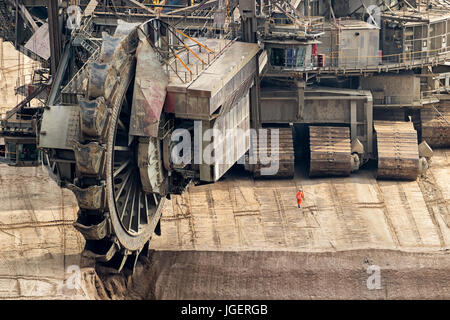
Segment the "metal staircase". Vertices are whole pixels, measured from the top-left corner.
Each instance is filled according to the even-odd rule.
[[[100,49],[101,45],[101,40],[93,37],[92,34],[93,31],[92,16],[88,16],[84,21],[79,29],[74,29],[72,33],[72,37],[74,42],[79,44],[87,51],[92,55]]]
[[[77,103],[77,95],[81,93],[81,86],[83,81],[87,76],[87,67],[91,61],[95,61],[100,53],[101,47],[101,40],[93,37],[92,34],[93,31],[92,16],[83,18],[82,24],[79,29],[73,29],[72,34],[73,42],[77,43],[89,53],[89,57],[87,60],[71,79],[67,85],[61,90],[61,96],[56,100],[63,103]]]

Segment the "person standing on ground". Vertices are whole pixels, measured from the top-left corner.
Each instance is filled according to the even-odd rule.
[[[297,193],[297,197],[296,195],[297,198],[298,208],[301,208],[302,203],[304,198],[304,194],[302,189],[301,187]]]

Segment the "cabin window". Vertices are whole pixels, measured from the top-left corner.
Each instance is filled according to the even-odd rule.
[[[12,143],[8,143],[7,146],[7,159],[14,163],[16,162],[16,145]]]
[[[297,63],[297,51],[298,50],[289,48],[290,49],[286,49],[286,66],[291,68],[296,67]]]
[[[306,53],[306,47],[299,47],[295,48],[289,48],[285,49],[277,48],[272,48],[270,56],[270,62],[272,66],[291,68],[303,67]]]
[[[19,145],[19,157],[20,161],[28,162],[32,162],[38,160],[38,151],[35,144],[22,144],[24,145]]]
[[[271,49],[270,62],[272,66],[284,66],[285,64],[285,50],[280,48],[273,48]]]

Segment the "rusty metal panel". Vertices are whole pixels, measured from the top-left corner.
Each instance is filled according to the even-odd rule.
[[[260,117],[262,122],[273,123],[294,122],[298,120],[297,115],[299,110],[298,93],[298,89],[294,88],[285,88],[268,87],[264,88],[261,88],[260,109]]]
[[[50,47],[49,36],[48,23],[44,23],[32,36],[25,45],[25,48],[29,50],[39,56],[45,60],[48,60],[50,57]]]
[[[88,101],[80,99],[79,103],[80,107],[80,122],[81,130],[83,134],[91,137],[101,137],[107,126],[107,121],[109,113],[103,96],[93,101]]]
[[[39,148],[50,148],[72,150],[72,142],[78,140],[80,125],[80,118],[79,107],[75,105],[68,105],[64,106],[52,106],[48,109],[45,109],[42,120],[39,142]]]
[[[99,187],[94,185],[84,189],[76,186],[72,184],[67,184],[67,188],[73,191],[76,196],[79,207],[84,209],[93,210],[97,210],[101,209],[103,205],[104,195],[104,186],[100,185]]]
[[[175,111],[175,107],[177,104],[177,99],[180,99],[179,96],[181,96],[181,99],[183,99],[185,100],[185,95],[178,95],[178,94],[170,92],[167,92],[166,98],[164,106],[164,111],[168,113],[174,113]],[[185,105],[185,102],[182,104]]]
[[[258,45],[254,44],[238,42],[234,42],[228,47],[196,78],[188,85],[184,84],[171,83],[169,87],[169,98],[170,102],[165,107],[170,110],[175,110],[177,117],[201,120],[207,120],[211,119],[213,114],[219,111],[224,112],[220,108],[226,105],[230,107],[235,101],[229,97],[236,96],[237,92],[250,80],[257,71],[256,55],[259,49]],[[180,96],[184,97],[184,102]]]
[[[103,160],[104,157],[105,147],[101,145],[97,142],[92,142],[85,145],[82,144],[77,141],[74,141],[73,146],[76,162],[76,166],[78,171],[83,174],[89,176],[97,176],[101,173]]]
[[[238,71],[235,74],[230,80],[230,81],[225,84],[211,97],[209,114],[213,114],[222,104],[226,103],[226,101],[233,92],[239,89],[247,80],[247,79],[252,78],[256,71],[256,57],[254,57]]]
[[[221,115],[215,120],[210,122],[210,128],[218,130],[222,135],[221,139],[216,139],[212,142],[204,142],[203,149],[211,143],[212,143],[216,154],[221,154],[226,157],[227,152],[230,152],[230,145],[233,149],[231,154],[233,159],[224,158],[220,162],[217,158],[213,165],[202,165],[200,171],[202,181],[216,181],[226,173],[248,150],[250,146],[250,137],[245,134],[238,134],[235,136],[226,136],[228,130],[242,129],[245,133],[250,127],[250,117],[249,96],[248,92],[239,100],[225,113]],[[207,125],[203,124],[204,129],[207,129]],[[242,145],[242,149],[237,147]]]
[[[250,127],[250,102],[248,92],[226,113],[221,116],[214,124],[213,128],[217,128],[225,135],[228,130],[242,129],[245,133]],[[231,162],[226,161],[223,163],[216,163],[214,167],[214,178],[216,182],[219,179],[241,158],[250,147],[250,137],[246,135],[238,135],[234,138],[237,139],[232,145],[234,149],[232,153],[234,156]],[[224,155],[229,150],[227,150],[230,146],[225,137],[225,139],[220,142],[217,148],[222,148]],[[243,149],[239,150],[238,146],[243,145]]]
[[[168,83],[168,78],[161,65],[156,53],[147,40],[144,32],[139,32],[139,43],[137,51],[137,60],[136,73],[133,97],[133,102],[130,129],[130,134],[137,136],[146,136],[157,137],[158,131],[159,121],[166,97],[166,90]]]

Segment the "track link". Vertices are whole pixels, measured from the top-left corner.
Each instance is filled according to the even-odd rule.
[[[412,122],[377,121],[375,121],[375,129],[377,137],[378,165],[377,178],[388,179],[415,180],[419,174],[419,158],[417,134]]]
[[[253,168],[253,174],[254,178],[293,178],[295,170],[295,159],[293,143],[293,131],[292,126],[288,128],[267,128],[267,133],[266,137],[262,136],[256,142],[256,137],[252,137],[252,145],[256,146],[255,150],[258,157],[258,161]],[[265,175],[262,173],[262,169],[268,167],[269,165],[264,164],[265,160],[261,161],[260,157],[264,158],[266,154],[267,155],[272,158],[277,155],[279,163],[278,172],[273,175]],[[278,148],[271,143],[273,130],[278,130],[279,137],[278,144]]]
[[[450,147],[450,100],[441,100],[439,107],[430,107],[432,108],[421,109],[421,117],[422,141],[426,141],[431,147],[437,147],[441,148],[446,147]],[[447,99],[450,99],[450,95],[448,95]]]
[[[310,167],[309,174],[311,177],[322,176],[346,176],[350,175],[352,169],[351,158],[351,153],[350,130],[346,127],[335,127],[309,126],[310,142]]]

